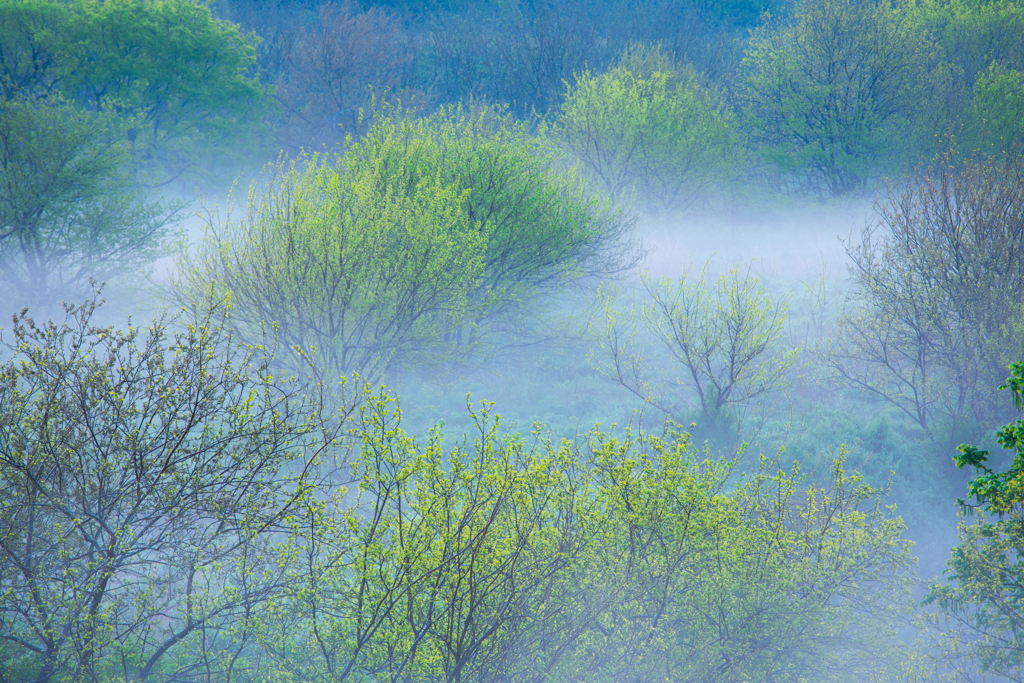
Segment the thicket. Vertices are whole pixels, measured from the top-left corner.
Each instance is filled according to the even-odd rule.
[[[392,368],[479,361],[504,346],[533,343],[553,335],[542,308],[566,296],[567,286],[581,278],[607,276],[635,265],[639,254],[629,233],[632,220],[586,189],[573,173],[560,170],[542,141],[501,110],[452,108],[418,119],[390,109],[381,113],[366,134],[338,156],[308,157],[271,166],[252,184],[244,213],[210,217],[205,238],[196,250],[179,252],[177,298],[195,305],[230,306],[236,311],[233,326],[247,340],[271,323],[288,346],[310,355],[339,375],[356,373],[375,380]]]
[[[613,153],[591,149],[582,156],[614,194],[622,190],[620,179],[607,178],[608,170],[634,173],[656,189],[656,206],[688,166],[702,174],[716,170],[723,152],[747,152],[740,176],[772,191],[834,196],[869,192],[884,175],[898,173],[936,152],[935,136],[952,131],[963,137],[966,151],[982,148],[999,154],[1019,143],[1020,74],[1024,64],[1020,38],[1024,12],[1015,0],[975,3],[952,1],[863,3],[852,0],[710,3],[693,0],[646,0],[588,3],[452,3],[435,7],[420,3],[384,3],[362,8],[353,3],[316,5],[286,2],[259,4],[238,0],[225,6],[225,14],[261,36],[256,67],[266,83],[274,84],[282,116],[276,119],[279,141],[294,150],[305,144],[340,141],[344,132],[361,134],[375,98],[427,107],[476,100],[505,105],[519,117],[560,115],[574,132],[567,142],[577,153],[621,128]],[[621,161],[623,145],[649,148],[631,164]],[[615,89],[621,90],[611,119],[601,115]],[[668,62],[640,67],[646,52]],[[670,111],[674,129],[656,121]],[[603,90],[600,98],[587,97],[595,88]],[[590,106],[590,123],[580,117]]]
[[[828,488],[809,485],[766,460],[753,474],[742,475],[668,424],[662,436],[628,430],[618,436],[596,429],[574,442],[505,433],[488,405],[470,411],[477,429],[455,448],[442,448],[440,426],[422,440],[404,433],[397,401],[384,390],[332,400],[312,375],[300,381],[272,374],[273,347],[236,346],[220,317],[193,320],[175,334],[163,323],[124,330],[93,327],[94,302],[67,309],[67,320],[40,324],[18,315],[0,376],[0,482],[5,492],[0,515],[0,670],[6,680],[356,680],[369,676],[391,680],[630,680],[646,681],[779,679],[851,680],[908,675],[915,664],[897,635],[908,608],[912,560],[899,522],[881,505],[881,493],[845,473],[838,459]]]
[[[848,0],[707,3],[692,1],[331,4],[233,1],[210,7],[183,0],[0,0],[0,277],[5,305],[39,309],[82,294],[91,277],[127,276],[162,253],[179,207],[155,201],[152,186],[206,180],[285,150],[223,215],[206,212],[206,239],[176,252],[180,321],[119,330],[97,326],[93,304],[67,308],[65,323],[37,324],[21,311],[0,357],[0,675],[11,680],[340,680],[910,680],[939,660],[960,676],[983,670],[1019,679],[1015,465],[1004,474],[980,448],[1018,447],[995,385],[1024,353],[1021,313],[1021,121],[1024,11],[1016,0],[861,3]],[[631,214],[649,209],[668,224],[703,213],[798,204],[777,194],[810,194],[829,206],[879,190],[874,218],[847,243],[851,274],[839,311],[814,287],[806,300],[748,262],[665,279],[607,282],[640,263]],[[952,465],[953,445],[970,440],[958,463],[983,469],[970,494],[1000,519],[968,528],[926,615],[947,639],[934,651],[910,644],[908,583],[914,571],[898,513],[925,544],[965,482]],[[554,437],[521,423],[502,431],[489,408],[453,413],[447,396],[465,375],[519,401],[525,419],[550,418]],[[402,386],[406,418],[386,391],[331,396],[324,386],[353,373]],[[753,456],[761,451],[800,461],[807,480]],[[591,415],[635,429],[587,429]],[[897,511],[883,507],[884,482],[891,481]]]

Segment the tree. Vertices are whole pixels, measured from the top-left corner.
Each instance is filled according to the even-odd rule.
[[[160,183],[206,166],[207,171],[236,156],[242,147],[234,143],[244,136],[251,150],[266,106],[266,92],[257,79],[247,73],[255,61],[254,44],[236,25],[212,17],[209,6],[189,0],[117,1],[78,0],[68,3],[49,0],[5,0],[0,6],[0,90],[5,100],[60,94],[84,110],[114,112],[129,124],[124,129],[137,163]]]
[[[492,298],[497,302],[487,313],[514,316],[537,304],[536,297],[560,290],[565,283],[586,277],[620,272],[636,264],[641,254],[632,237],[633,220],[589,191],[574,173],[560,171],[560,160],[543,135],[531,135],[526,126],[499,108],[480,106],[453,106],[418,120],[408,115],[381,117],[369,133],[346,153],[345,164],[354,170],[382,163],[382,182],[388,182],[390,173],[410,187],[421,177],[436,174],[466,194],[465,209],[471,221],[489,233],[482,280],[477,290],[477,300]]]
[[[799,491],[796,477],[771,471],[766,460],[760,473],[743,482],[728,479],[732,465],[694,447],[688,436],[670,426],[663,438],[631,431],[618,438],[596,429],[576,444],[503,433],[488,406],[473,412],[477,433],[445,451],[439,428],[422,445],[401,429],[401,414],[394,399],[383,393],[366,398],[358,427],[357,489],[295,516],[295,530],[289,534],[295,591],[281,594],[263,637],[281,675],[316,681],[374,679],[542,683],[549,679],[571,681],[848,680],[899,675],[909,658],[892,633],[909,604],[908,581],[912,562],[898,522],[877,502],[878,493],[836,467],[830,489]]]
[[[66,320],[38,325],[23,311],[14,318],[13,339],[5,343],[9,356],[0,370],[0,559],[0,673],[23,680],[228,680],[247,647],[262,604],[284,585],[285,578],[273,535],[286,528],[285,518],[320,483],[320,464],[332,454],[344,414],[332,414],[322,390],[312,382],[274,378],[268,349],[236,346],[217,317],[200,318],[174,334],[160,321],[147,330],[98,328],[92,324],[96,302],[66,306]]]
[[[795,6],[790,21],[769,20],[754,32],[743,66],[741,95],[755,144],[764,158],[790,177],[798,190],[832,197],[864,190],[872,178],[901,157],[901,144],[913,139],[919,113],[926,110],[929,90],[929,64],[933,61],[927,44],[900,5],[888,2],[864,3],[857,0],[806,0]]]
[[[246,210],[239,218],[230,214],[221,223],[211,216],[204,241],[196,251],[179,253],[178,296],[195,303],[211,297],[213,303],[227,299],[233,311],[231,324],[246,340],[260,337],[265,323],[273,323],[280,338],[291,347],[316,355],[317,361],[338,374],[358,373],[368,379],[378,379],[389,367],[444,353],[443,335],[471,315],[470,294],[482,275],[486,236],[465,214],[463,193],[434,175],[411,179],[383,166],[353,174],[337,170],[328,158],[314,156],[267,167],[263,177],[251,185]]]
[[[993,65],[999,65],[1009,69],[1024,69],[1024,50],[1019,37],[1024,28],[1024,7],[1016,0],[988,0],[984,2],[973,2],[962,0],[924,0],[909,8],[912,18],[936,45],[950,64],[959,86],[968,92],[979,77]]]
[[[638,254],[629,241],[631,222],[582,190],[575,177],[559,174],[538,142],[526,133],[524,126],[487,108],[474,112],[453,108],[418,121],[402,114],[378,115],[369,133],[332,161],[313,159],[307,169],[270,169],[280,177],[252,187],[246,217],[213,224],[198,254],[180,257],[182,292],[206,292],[213,281],[222,295],[230,292],[241,322],[277,321],[284,339],[304,349],[318,348],[321,358],[339,373],[357,372],[377,376],[388,368],[430,358],[452,360],[487,356],[499,346],[529,342],[549,334],[536,312],[569,283],[590,275],[614,271],[634,262]]]
[[[299,22],[283,48],[285,55],[277,74],[275,96],[285,117],[277,124],[277,137],[293,150],[343,142],[346,135],[362,134],[370,120],[369,111],[378,105],[381,98],[388,97],[410,84],[414,68],[412,48],[402,29],[400,20],[379,7],[371,7],[361,12],[353,1],[339,4],[327,3],[317,9],[311,22]],[[277,21],[297,21],[279,15]]]
[[[58,98],[50,101],[0,100],[0,278],[12,300],[11,306],[48,306],[64,297],[85,295],[90,278],[108,279],[121,276],[154,259],[177,216],[178,205],[151,200],[136,187],[126,169],[130,159],[116,122],[112,117],[76,110]]]
[[[698,279],[689,279],[687,271],[676,281],[664,279],[655,282],[648,276],[641,275],[642,285],[651,299],[639,313],[634,306],[628,313],[616,311],[610,298],[604,301],[604,322],[595,330],[601,351],[590,358],[598,371],[671,416],[677,415],[690,399],[673,397],[673,389],[682,386],[696,394],[696,404],[703,419],[714,424],[728,408],[742,406],[784,386],[786,372],[795,360],[795,351],[781,352],[776,347],[783,343],[782,333],[788,314],[788,302],[768,294],[756,276],[742,273],[734,266],[710,287],[704,271]],[[664,383],[651,378],[651,371],[662,364],[638,337],[640,322],[668,354],[669,362],[681,365],[682,377],[675,371],[667,371]]]
[[[1009,69],[997,63],[993,63],[988,70],[979,75],[974,84],[974,98],[971,117],[974,130],[982,134],[982,139],[977,142],[982,149],[987,148],[998,154],[1002,153],[1015,154],[1024,146],[1024,71]]]
[[[1024,420],[1015,420],[998,430],[997,440],[1011,460],[1003,470],[988,467],[990,453],[975,446],[961,445],[954,459],[958,468],[972,467],[979,475],[968,484],[969,499],[957,501],[967,514],[985,513],[986,519],[971,524],[961,523],[959,530],[960,544],[953,549],[946,569],[947,583],[931,586],[925,602],[937,605],[942,613],[936,616],[943,626],[943,654],[965,677],[976,673],[1017,681],[1024,680],[1024,656],[1020,644],[1024,623],[1022,600],[1024,591],[1024,498],[1021,485],[1024,480]],[[1024,411],[1024,363],[1015,363],[1010,366],[1011,375],[1001,389],[1010,389],[1016,411]]]
[[[900,536],[903,524],[879,504],[879,493],[843,471],[842,454],[834,463],[828,488],[800,487],[798,476],[778,470],[764,457],[750,478],[737,483],[726,462],[699,459],[701,453],[683,433],[681,443],[673,439],[599,442],[593,459],[600,497],[614,512],[604,527],[622,564],[612,570],[629,577],[616,600],[588,632],[563,681],[682,681],[819,680],[824,681],[901,680],[914,669],[905,647],[893,637],[900,621],[909,613],[912,558]]]
[[[828,362],[844,381],[877,396],[903,413],[922,429],[954,439],[958,429],[988,429],[1002,414],[988,389],[1024,343],[1019,292],[1024,288],[1024,160],[1010,156],[1000,162],[983,157],[959,162],[953,148],[899,185],[890,185],[877,204],[878,223],[864,229],[860,241],[848,244],[854,281],[853,306],[845,315],[839,337],[828,351]]]
[[[441,14],[427,37],[429,48],[427,63],[433,68],[437,85],[446,102],[456,102],[475,97],[507,105],[524,114],[534,111],[544,114],[555,107],[565,80],[590,64],[607,64],[618,51],[622,41],[607,36],[622,23],[612,4],[592,3],[586,6],[564,0],[539,3],[518,0],[508,3],[482,5],[470,2],[452,12]]]
[[[899,523],[880,503],[879,494],[836,466],[832,488],[798,490],[798,480],[767,461],[747,479],[729,479],[734,463],[713,457],[670,423],[661,437],[629,430],[617,436],[596,429],[575,443],[505,433],[488,405],[472,414],[478,430],[447,450],[439,426],[422,443],[402,430],[400,407],[386,391],[364,393],[358,419],[349,421],[350,402],[334,414],[318,381],[273,377],[269,350],[233,344],[221,318],[200,319],[173,336],[164,325],[123,331],[91,328],[92,304],[69,308],[66,323],[38,326],[21,314],[0,380],[0,630],[0,675],[26,680],[253,680],[542,681],[846,680],[897,677],[908,658],[894,632],[907,605],[907,581],[912,565]]]
[[[692,66],[679,63],[658,46],[628,45],[613,68],[599,75],[584,70],[567,89],[556,126],[565,145],[610,196],[621,201],[635,191],[638,201],[657,209],[678,209],[701,203],[715,194],[717,185],[727,182],[738,144],[736,122],[719,97],[703,83]]]

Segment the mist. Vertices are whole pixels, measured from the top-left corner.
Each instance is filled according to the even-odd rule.
[[[0,598],[0,683],[39,681],[695,682],[1024,680],[1019,648],[1024,377],[1024,123],[1024,8],[1015,2],[894,4],[841,0],[626,0],[529,2],[248,0],[15,0],[0,9]]]

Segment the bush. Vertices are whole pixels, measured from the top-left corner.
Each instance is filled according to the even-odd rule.
[[[752,409],[766,396],[787,386],[786,374],[796,358],[797,350],[787,348],[782,334],[788,317],[788,299],[769,295],[759,278],[734,266],[710,285],[705,272],[692,279],[687,271],[675,281],[667,277],[656,281],[646,274],[640,278],[649,299],[639,311],[635,305],[627,311],[616,310],[612,298],[603,300],[603,316],[594,329],[599,348],[588,360],[601,373],[676,420],[692,405],[702,428],[722,426],[736,410]],[[656,342],[657,350],[650,349],[640,334],[641,325]]]
[[[620,201],[635,193],[638,201],[657,209],[680,209],[705,202],[730,179],[737,163],[738,125],[717,94],[703,83],[693,67],[679,63],[657,46],[633,45],[625,50],[613,68],[596,76],[587,70],[577,74],[574,83],[568,87],[556,124],[567,149],[610,196]]]
[[[522,125],[490,110],[474,112],[453,108],[420,120],[398,115],[380,115],[368,134],[335,159],[313,158],[269,168],[265,181],[252,186],[245,216],[211,221],[206,239],[196,254],[179,257],[181,295],[192,300],[212,287],[216,297],[229,296],[247,337],[264,321],[275,323],[288,343],[318,354],[334,371],[378,377],[389,368],[429,360],[450,361],[550,334],[536,319],[541,297],[556,294],[564,284],[588,275],[613,271],[633,262],[628,243],[630,222],[584,193],[574,178],[554,171],[552,159]]]
[[[180,294],[196,304],[208,295],[213,303],[227,299],[232,309],[231,323],[244,339],[254,340],[264,333],[264,323],[273,323],[276,333],[288,346],[316,356],[317,362],[340,374],[357,373],[376,380],[390,367],[440,353],[444,335],[471,316],[469,297],[482,274],[486,235],[467,218],[462,192],[432,175],[413,180],[392,173],[381,179],[382,168],[364,170],[362,174],[340,174],[326,158],[313,156],[268,167],[262,177],[252,183],[245,212],[240,216],[229,214],[222,223],[211,219],[198,251],[178,257]]]

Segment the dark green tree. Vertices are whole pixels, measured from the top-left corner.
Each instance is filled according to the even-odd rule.
[[[163,182],[193,171],[221,169],[241,151],[257,148],[260,120],[268,104],[266,89],[249,72],[255,61],[254,40],[232,23],[214,18],[208,6],[191,0],[113,0],[107,3],[96,0],[3,0],[0,4],[0,94],[5,100],[61,94],[82,110],[113,112],[125,120],[125,137],[138,164],[152,175],[153,182]]]
[[[961,445],[954,459],[959,468],[973,468],[978,475],[969,483],[967,499],[958,501],[966,514],[982,514],[984,518],[971,524],[961,523],[960,544],[953,549],[946,572],[948,582],[931,588],[925,602],[939,605],[946,638],[942,642],[946,657],[968,676],[974,672],[1016,681],[1024,680],[1024,571],[1024,419],[1005,424],[998,432],[997,441],[1005,450],[998,459],[1010,458],[1002,468],[990,460],[990,452],[971,445]],[[1001,388],[1010,390],[1015,408],[1024,413],[1024,363],[1014,363],[1010,368],[1012,374]]]

